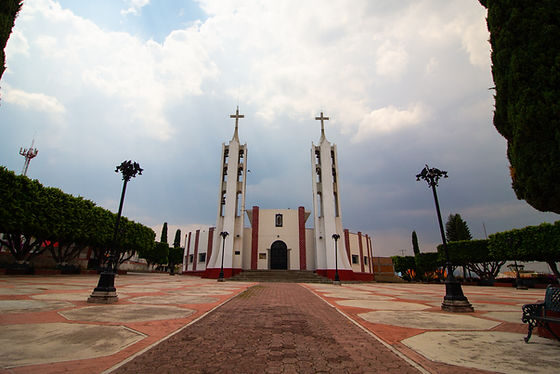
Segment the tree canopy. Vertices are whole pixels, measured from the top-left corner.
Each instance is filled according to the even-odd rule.
[[[5,70],[5,48],[15,22],[16,17],[20,10],[23,2],[23,0],[2,0],[0,3],[0,80]]]
[[[456,241],[471,240],[472,238],[469,227],[459,214],[450,214],[448,220],[445,225],[446,237],[448,241]]]
[[[495,87],[495,101],[494,124],[498,132],[507,139],[507,154],[510,164],[512,186],[518,198],[526,200],[530,205],[539,210],[560,213],[560,185],[557,181],[560,174],[560,0],[479,0],[488,10],[487,24],[490,35],[492,70]]]
[[[516,229],[504,232],[493,234],[489,236],[489,246],[490,252],[494,257],[507,260],[528,261],[540,261],[547,262],[556,276],[560,279],[560,274],[556,262],[560,262],[560,220],[552,224],[546,223],[536,226],[529,226],[522,229]]]
[[[0,232],[4,234],[0,242],[8,248],[17,262],[26,262],[48,249],[57,263],[64,264],[73,260],[86,245],[93,249],[97,258],[103,261],[108,250],[113,244],[120,263],[130,258],[137,252],[144,252],[153,246],[155,235],[152,229],[122,217],[120,232],[117,243],[112,243],[112,234],[116,220],[116,214],[96,206],[92,201],[70,195],[56,188],[42,186],[37,180],[32,180],[24,176],[19,176],[3,167],[0,167],[0,202]]]

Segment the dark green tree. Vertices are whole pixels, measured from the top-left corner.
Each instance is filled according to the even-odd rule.
[[[65,193],[59,189],[50,187],[42,189],[43,198],[41,199],[46,217],[41,236],[44,240],[45,245],[50,252],[58,267],[63,269],[71,264],[92,240],[91,235],[98,235],[90,230],[91,224],[94,212],[94,203],[81,197],[75,197]],[[78,268],[76,264],[74,267]]]
[[[13,27],[15,23],[15,20],[22,6],[23,0],[2,0],[0,3],[0,80],[5,70],[5,48]]]
[[[169,249],[168,263],[170,270],[170,274],[173,275],[175,274],[175,266],[182,263],[183,253],[183,248],[180,247],[181,235],[181,230],[177,228],[175,235],[173,247]]]
[[[180,247],[181,235],[181,229],[177,229],[175,235],[173,245],[174,248],[178,248]]]
[[[137,254],[139,255],[148,251],[153,250],[155,243],[155,232],[150,228],[122,217],[125,219],[121,222],[122,228],[118,230],[120,231],[116,248],[117,254],[117,259],[116,264],[117,266],[129,260]]]
[[[46,248],[42,246],[44,229],[46,222],[44,211],[48,209],[42,202],[43,196],[41,192],[43,187],[37,180],[32,180],[24,176],[17,175],[4,167],[0,167],[0,233],[4,234],[0,237],[0,241],[10,252],[18,264],[28,263],[34,257],[44,252]]]
[[[505,260],[528,261],[540,261],[547,262],[560,283],[560,273],[557,264],[560,260],[560,220],[553,224],[545,223],[538,226],[529,226],[522,229],[514,229],[509,231],[493,234],[489,236],[489,244],[490,254],[495,257]]]
[[[487,24],[490,35],[492,71],[495,87],[495,100],[494,125],[498,131],[507,141],[507,156],[509,160],[512,186],[518,198],[526,200],[530,205],[539,210],[560,213],[560,185],[557,180],[560,173],[560,0],[480,0],[481,4],[488,9]]]
[[[412,234],[412,240],[413,252],[415,256],[419,255],[420,253],[420,252],[417,235],[415,231],[413,231]]]
[[[38,181],[20,176],[0,166],[0,228],[0,233],[4,233],[0,239],[0,243],[10,251],[17,263],[27,263],[33,258],[46,250],[50,251],[54,260],[60,265],[69,264],[87,245],[92,248],[97,259],[102,263],[106,260],[107,250],[112,243],[112,235],[117,215],[101,207],[96,207],[94,203],[81,197],[75,197],[56,188],[44,187]],[[122,217],[122,224],[116,250],[121,264],[137,252],[145,250],[153,246],[155,235],[152,229]]]
[[[490,253],[488,246],[489,240],[465,240],[461,241],[456,241],[448,242],[447,245],[451,261],[453,266],[461,266],[476,274],[481,280],[493,280],[499,273],[501,268],[505,262],[504,258],[497,257]],[[437,249],[442,262],[446,258],[442,245],[438,245]]]
[[[162,229],[161,235],[160,242],[164,243],[168,243],[168,227],[167,222],[164,222]]]
[[[472,236],[469,229],[467,224],[462,218],[459,214],[451,214],[448,219],[445,226],[446,235],[446,239],[451,242],[452,241],[456,241],[471,240]]]

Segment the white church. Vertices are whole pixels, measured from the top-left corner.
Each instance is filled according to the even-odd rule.
[[[343,227],[339,191],[339,171],[336,145],[330,143],[325,137],[324,122],[329,119],[322,114],[314,119],[321,121],[321,134],[318,146],[312,143],[310,155],[313,201],[313,228],[306,227],[306,222],[312,214],[302,206],[297,209],[261,209],[257,206],[245,210],[245,199],[248,153],[247,144],[240,144],[238,132],[238,120],[245,117],[237,112],[229,117],[236,119],[233,137],[228,144],[222,143],[219,192],[217,202],[217,215],[215,227],[200,229],[187,233],[183,262],[183,273],[217,279],[222,268],[225,279],[246,270],[268,270],[277,269],[313,271],[322,276],[334,279],[336,269],[341,280],[374,280],[374,272],[372,243],[370,237],[359,232],[353,233]],[[245,211],[251,227],[244,227],[244,215]]]

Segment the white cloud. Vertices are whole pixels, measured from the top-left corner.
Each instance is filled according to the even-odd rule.
[[[481,43],[480,40],[489,40],[489,33],[484,18],[480,18],[479,22],[469,23],[466,25],[462,34],[462,42],[464,49],[469,53],[469,60],[473,65],[484,68],[489,66],[490,62],[490,43]]]
[[[418,103],[411,106],[407,109],[399,109],[394,106],[389,106],[374,110],[364,116],[359,125],[358,130],[352,140],[355,142],[361,142],[376,134],[380,134],[398,131],[411,126],[418,125],[429,117],[429,111],[422,103]]]
[[[11,56],[15,55],[20,54],[27,56],[29,55],[29,44],[24,34],[18,29],[13,29],[8,41],[6,48],[6,54]]]
[[[386,40],[377,50],[376,71],[378,75],[396,78],[400,76],[406,69],[408,62],[408,54],[402,46],[396,46]]]
[[[27,110],[31,110],[49,113],[52,114],[62,114],[66,112],[66,108],[57,98],[40,93],[31,93],[21,90],[12,88],[8,85],[4,85],[4,92],[3,99],[5,102],[20,106]]]
[[[149,4],[150,0],[126,0],[125,2],[129,8],[121,10],[121,15],[125,15],[129,14],[138,15],[143,7]]]
[[[45,71],[39,82],[53,82],[46,90],[60,91],[69,100],[88,94],[101,95],[111,99],[114,105],[120,107],[125,120],[118,124],[102,123],[103,127],[130,127],[138,135],[163,140],[169,140],[175,132],[165,113],[166,105],[173,103],[187,95],[201,95],[203,82],[208,79],[214,79],[218,73],[216,65],[210,58],[205,39],[200,30],[200,24],[195,24],[186,29],[172,32],[161,44],[150,40],[144,41],[127,33],[105,31],[90,21],[77,16],[50,0],[30,0],[24,5],[18,25],[22,26],[22,35],[41,52],[33,58],[42,60],[40,69]],[[145,1],[130,3],[138,7],[147,5]]]

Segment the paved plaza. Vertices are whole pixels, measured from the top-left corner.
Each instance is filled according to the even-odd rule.
[[[475,313],[459,314],[442,312],[440,308],[445,286],[437,284],[358,283],[341,285],[224,282],[188,276],[171,276],[164,274],[129,274],[116,277],[119,303],[110,305],[89,304],[85,301],[97,283],[98,276],[0,276],[0,373],[143,373],[395,373],[419,372],[426,373],[556,373],[560,364],[560,343],[534,335],[529,345],[523,342],[527,326],[521,323],[521,305],[543,299],[545,290],[465,286],[463,290],[475,308]]]

